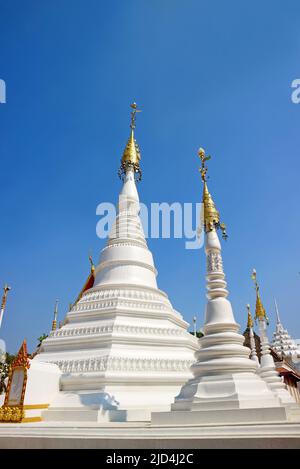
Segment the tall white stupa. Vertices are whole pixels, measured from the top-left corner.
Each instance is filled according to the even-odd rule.
[[[90,421],[113,420],[148,420],[151,411],[167,410],[184,382],[192,376],[190,368],[195,359],[194,355],[199,340],[187,332],[188,324],[172,306],[166,294],[157,287],[155,268],[152,255],[147,246],[139,216],[140,207],[136,181],[141,179],[140,152],[134,136],[137,107],[135,102],[132,106],[130,136],[121,160],[120,176],[123,180],[123,186],[120,193],[117,217],[106,245],[101,252],[99,263],[95,268],[92,264],[91,274],[78,299],[67,314],[62,327],[51,332],[48,338],[43,341],[41,349],[34,359],[57,364],[62,372],[59,394],[44,415],[45,420],[86,420]]]
[[[272,347],[277,354],[280,358],[289,357],[296,362],[300,362],[300,346],[296,344],[296,343],[285,328],[284,328],[280,319],[278,307],[276,300],[275,299],[276,321],[276,329],[273,334]]]

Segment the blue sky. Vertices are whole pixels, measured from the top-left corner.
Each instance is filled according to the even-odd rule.
[[[202,145],[211,155],[209,187],[228,229],[229,238],[222,248],[229,290],[237,321],[244,327],[246,316],[245,304],[249,302],[254,307],[255,296],[250,277],[251,268],[256,267],[263,300],[271,320],[274,314],[273,297],[277,298],[283,322],[294,337],[300,337],[300,311],[299,208],[299,140],[300,106],[291,102],[291,82],[300,76],[300,3],[296,1],[273,1],[127,0],[66,0],[18,1],[0,1],[0,76],[7,84],[7,104],[0,104],[0,154],[1,162],[0,207],[1,219],[0,242],[0,283],[8,282],[12,287],[0,335],[6,340],[8,349],[14,353],[25,336],[32,352],[40,334],[49,331],[55,297],[60,298],[60,320],[81,288],[89,271],[87,258],[90,248],[96,261],[104,244],[96,235],[96,206],[103,201],[116,202],[120,186],[117,171],[124,146],[128,137],[128,105],[135,99],[144,111],[139,117],[136,135],[142,151],[143,182],[138,186],[142,202],[200,202],[202,189],[198,171],[197,148]],[[202,318],[205,302],[205,262],[203,250],[185,250],[184,240],[148,240],[159,272],[158,286],[167,292],[174,306],[189,322],[194,314]]]

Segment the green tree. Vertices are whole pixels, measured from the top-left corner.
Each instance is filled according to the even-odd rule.
[[[49,336],[44,333],[37,339],[39,341],[38,345],[38,349],[40,347],[43,341],[44,340]]]
[[[203,337],[204,335],[200,330],[196,332],[196,337],[199,338]],[[194,335],[194,332],[193,331],[189,331],[190,334],[193,335]]]
[[[16,357],[16,355],[5,353],[5,360],[3,360],[0,364],[0,394],[2,394],[6,392],[6,385],[5,381],[9,374],[9,370],[12,363]]]

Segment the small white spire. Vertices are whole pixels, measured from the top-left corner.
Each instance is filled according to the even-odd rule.
[[[277,320],[277,323],[280,324],[281,322],[280,320],[278,307],[277,303],[276,298],[274,298],[275,308]]]

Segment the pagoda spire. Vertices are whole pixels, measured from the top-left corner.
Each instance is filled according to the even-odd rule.
[[[257,319],[260,333],[261,349],[261,358],[260,367],[258,371],[260,375],[266,382],[274,393],[280,400],[282,404],[287,404],[294,403],[295,401],[287,390],[278,373],[277,373],[273,357],[271,354],[269,339],[268,339],[266,331],[268,323],[266,312],[261,300],[259,290],[259,285],[257,279],[257,274],[254,268],[252,274],[252,279],[254,282],[256,294],[256,305],[255,318]]]
[[[250,305],[248,303],[247,305],[247,327],[249,330],[250,344],[250,348],[251,352],[250,356],[253,361],[256,362],[256,363],[259,368],[259,361],[257,355],[255,341],[254,333],[253,328],[253,322],[250,309]]]
[[[0,328],[1,326],[5,309],[7,298],[8,292],[12,289],[6,283],[3,288],[3,293],[4,291],[2,298],[1,304],[0,317]]]
[[[137,106],[137,105],[134,101],[130,106],[132,110],[131,112],[130,131],[130,135],[122,156],[121,161],[121,165],[119,169],[119,175],[123,180],[126,173],[129,168],[133,170],[136,176],[136,180],[140,182],[142,174],[141,172],[140,165],[141,155],[140,150],[135,138],[134,132],[136,125],[136,114],[141,111]]]
[[[201,147],[198,153],[202,164],[200,171],[204,188],[203,193],[204,216],[201,221],[204,227],[205,239],[207,294],[207,300],[203,330],[204,335],[199,340],[199,349],[196,354],[196,361],[191,367],[194,377],[183,386],[180,393],[175,399],[172,410],[213,410],[256,406],[259,401],[263,402],[263,406],[279,405],[277,400],[264,381],[256,373],[258,364],[249,358],[249,348],[244,345],[244,336],[239,333],[239,326],[235,320],[231,304],[227,298],[229,293],[227,287],[223,265],[220,241],[216,230],[221,229],[223,235],[226,239],[226,232],[225,225],[220,222],[220,215],[208,190],[206,177],[207,173],[206,163],[211,157],[205,156],[205,152]]]
[[[57,328],[57,324],[58,308],[58,299],[56,299],[55,304],[54,313],[54,317],[52,323],[52,329],[50,330],[55,331]]]
[[[254,281],[256,293],[256,303],[255,316],[255,320],[266,320],[267,326],[269,322],[268,316],[267,318],[266,312],[261,300],[260,295],[259,289],[259,285],[257,281],[257,274],[255,269],[253,269],[252,276],[253,281]]]

